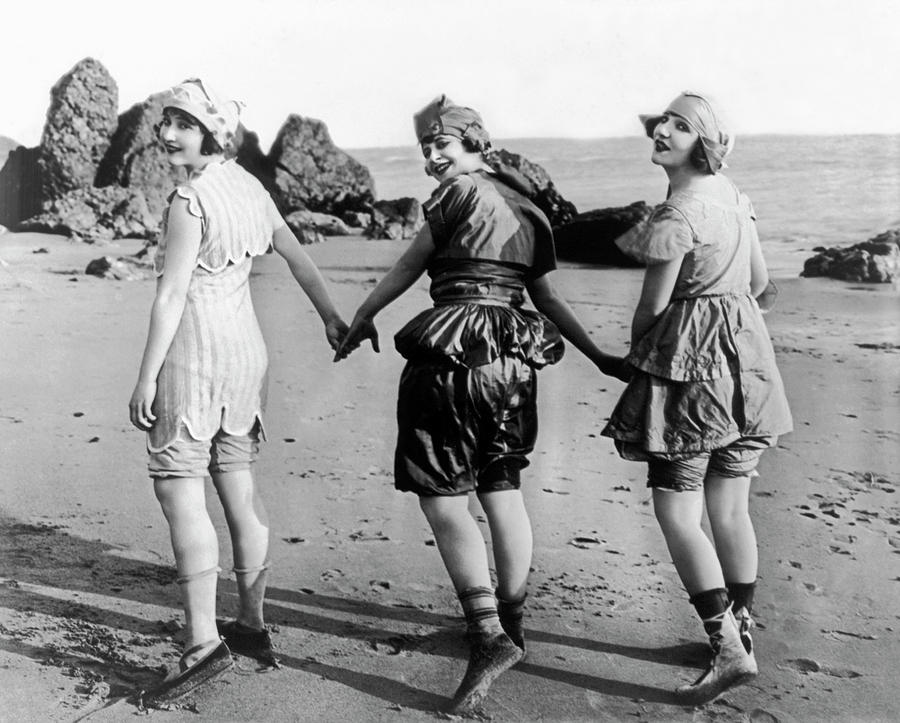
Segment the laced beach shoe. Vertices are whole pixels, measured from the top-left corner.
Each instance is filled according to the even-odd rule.
[[[468,667],[450,705],[449,712],[454,715],[469,716],[477,713],[478,709],[486,697],[489,689],[498,676],[524,658],[524,651],[515,644],[506,634],[502,632],[492,636],[470,633],[466,635],[470,645],[470,653]]]
[[[752,650],[748,651],[740,633],[737,622],[730,608],[721,616],[721,629],[709,636],[713,657],[707,670],[692,684],[680,686],[675,692],[676,696],[682,704],[693,705],[701,705],[712,701],[728,689],[746,683],[758,674],[758,668]]]
[[[216,619],[216,625],[218,631],[232,652],[252,658],[265,665],[275,668],[281,668],[280,663],[275,655],[270,632],[267,628],[255,629],[244,625],[237,620],[227,621]]]
[[[179,662],[179,671],[173,676],[165,680],[158,686],[148,691],[141,691],[140,696],[141,705],[145,707],[160,707],[177,701],[200,686],[218,677],[229,670],[233,664],[231,653],[226,643],[216,640],[193,646],[182,655]],[[209,646],[209,651],[189,666],[185,662],[188,658]]]

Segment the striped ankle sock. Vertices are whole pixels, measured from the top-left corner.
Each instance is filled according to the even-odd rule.
[[[490,587],[473,587],[459,592],[458,596],[463,609],[467,625],[467,631],[471,633],[488,634],[503,633],[499,620],[494,592]]]

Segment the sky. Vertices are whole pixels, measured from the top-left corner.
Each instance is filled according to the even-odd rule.
[[[716,98],[737,134],[774,133],[828,134],[900,132],[900,3],[896,0],[455,0],[253,0],[168,0],[144,4],[105,0],[20,0],[3,9],[4,40],[0,45],[0,133],[30,147],[39,143],[52,85],[85,56],[101,61],[118,84],[120,111],[190,76],[202,77],[222,94],[245,102],[244,124],[258,133],[266,150],[289,113],[325,120],[335,144],[345,148],[414,145],[411,115],[439,93],[479,110],[494,138],[550,137],[589,138],[640,134],[636,114],[661,110],[682,89],[699,90]]]

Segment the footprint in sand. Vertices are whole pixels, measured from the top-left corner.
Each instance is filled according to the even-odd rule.
[[[784,669],[792,669],[803,675],[820,674],[839,678],[850,679],[862,677],[861,673],[850,669],[836,668],[825,666],[812,659],[806,658],[800,658],[785,661],[785,664],[777,667]]]

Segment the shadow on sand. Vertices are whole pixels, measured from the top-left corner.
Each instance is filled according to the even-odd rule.
[[[178,659],[172,640],[181,612],[173,568],[127,558],[113,545],[72,536],[59,526],[26,523],[0,515],[0,607],[30,617],[47,615],[59,634],[48,644],[34,644],[33,628],[0,626],[0,649],[43,663],[73,669],[88,693],[92,683],[106,681],[110,697],[125,697],[158,681],[163,665],[147,666],[156,645],[156,658]],[[266,616],[275,625],[366,642],[373,650],[386,649],[390,655],[402,651],[429,655],[465,659],[465,646],[453,618],[418,608],[269,587]],[[304,670],[404,708],[432,712],[444,707],[448,698],[385,676],[351,669],[327,660],[280,655],[284,667]],[[607,695],[674,705],[669,690],[525,662],[516,667],[516,671]],[[529,631],[529,641],[564,646],[662,664],[697,664],[700,646],[693,644],[651,649],[579,638],[540,631]],[[123,611],[120,600],[166,608],[167,621],[136,616]],[[428,626],[432,631],[413,634],[397,633],[390,622]],[[235,595],[232,581],[220,581],[220,593]]]

